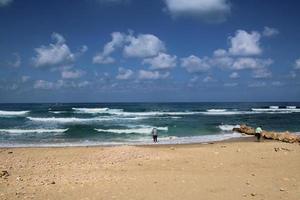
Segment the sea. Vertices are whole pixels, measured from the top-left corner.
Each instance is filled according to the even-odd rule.
[[[233,127],[237,127],[241,124],[246,124],[254,127],[259,126],[266,130],[283,131],[287,130],[294,133],[299,134],[300,130],[300,102],[279,102],[245,103],[238,102],[230,103],[222,103],[45,103],[23,104],[0,104],[0,147],[41,147],[68,146],[123,145],[136,145],[153,144],[151,134],[152,128],[157,128],[158,132],[158,144],[172,144],[205,143],[233,138],[247,137],[232,131]]]

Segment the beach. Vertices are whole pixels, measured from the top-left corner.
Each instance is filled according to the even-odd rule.
[[[254,137],[246,140],[226,141],[206,144],[164,145],[93,147],[25,148],[0,148],[0,168],[1,172],[0,185],[0,199],[277,199],[298,200],[300,195],[300,144],[292,144],[273,141],[254,142]]]

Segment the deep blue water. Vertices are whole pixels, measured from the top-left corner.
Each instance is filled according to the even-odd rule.
[[[300,103],[284,103],[279,103],[79,103],[68,104],[64,103],[50,104],[0,104],[0,146],[42,146],[97,145],[122,144],[132,143],[137,144],[151,143],[151,129],[154,127],[158,128],[159,136],[159,143],[187,143],[219,140],[242,136],[231,131],[234,126],[243,123],[253,126],[261,126],[265,129],[271,130],[282,131],[288,130],[292,132],[300,132]]]

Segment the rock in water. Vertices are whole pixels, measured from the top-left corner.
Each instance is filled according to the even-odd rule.
[[[279,141],[291,143],[300,142],[300,136],[293,134],[289,133],[288,131],[284,132],[262,131],[262,137],[264,137],[266,139],[270,139],[279,140]],[[240,125],[240,127],[238,128],[233,128],[233,131],[248,135],[255,135],[255,129],[249,126],[245,125]]]

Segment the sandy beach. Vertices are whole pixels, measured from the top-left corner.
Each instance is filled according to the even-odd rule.
[[[298,200],[300,196],[300,144],[291,144],[273,141],[256,142],[250,141],[228,141],[211,144],[174,145],[96,147],[37,148],[0,148],[0,168],[1,172],[0,185],[0,199],[277,199]]]

